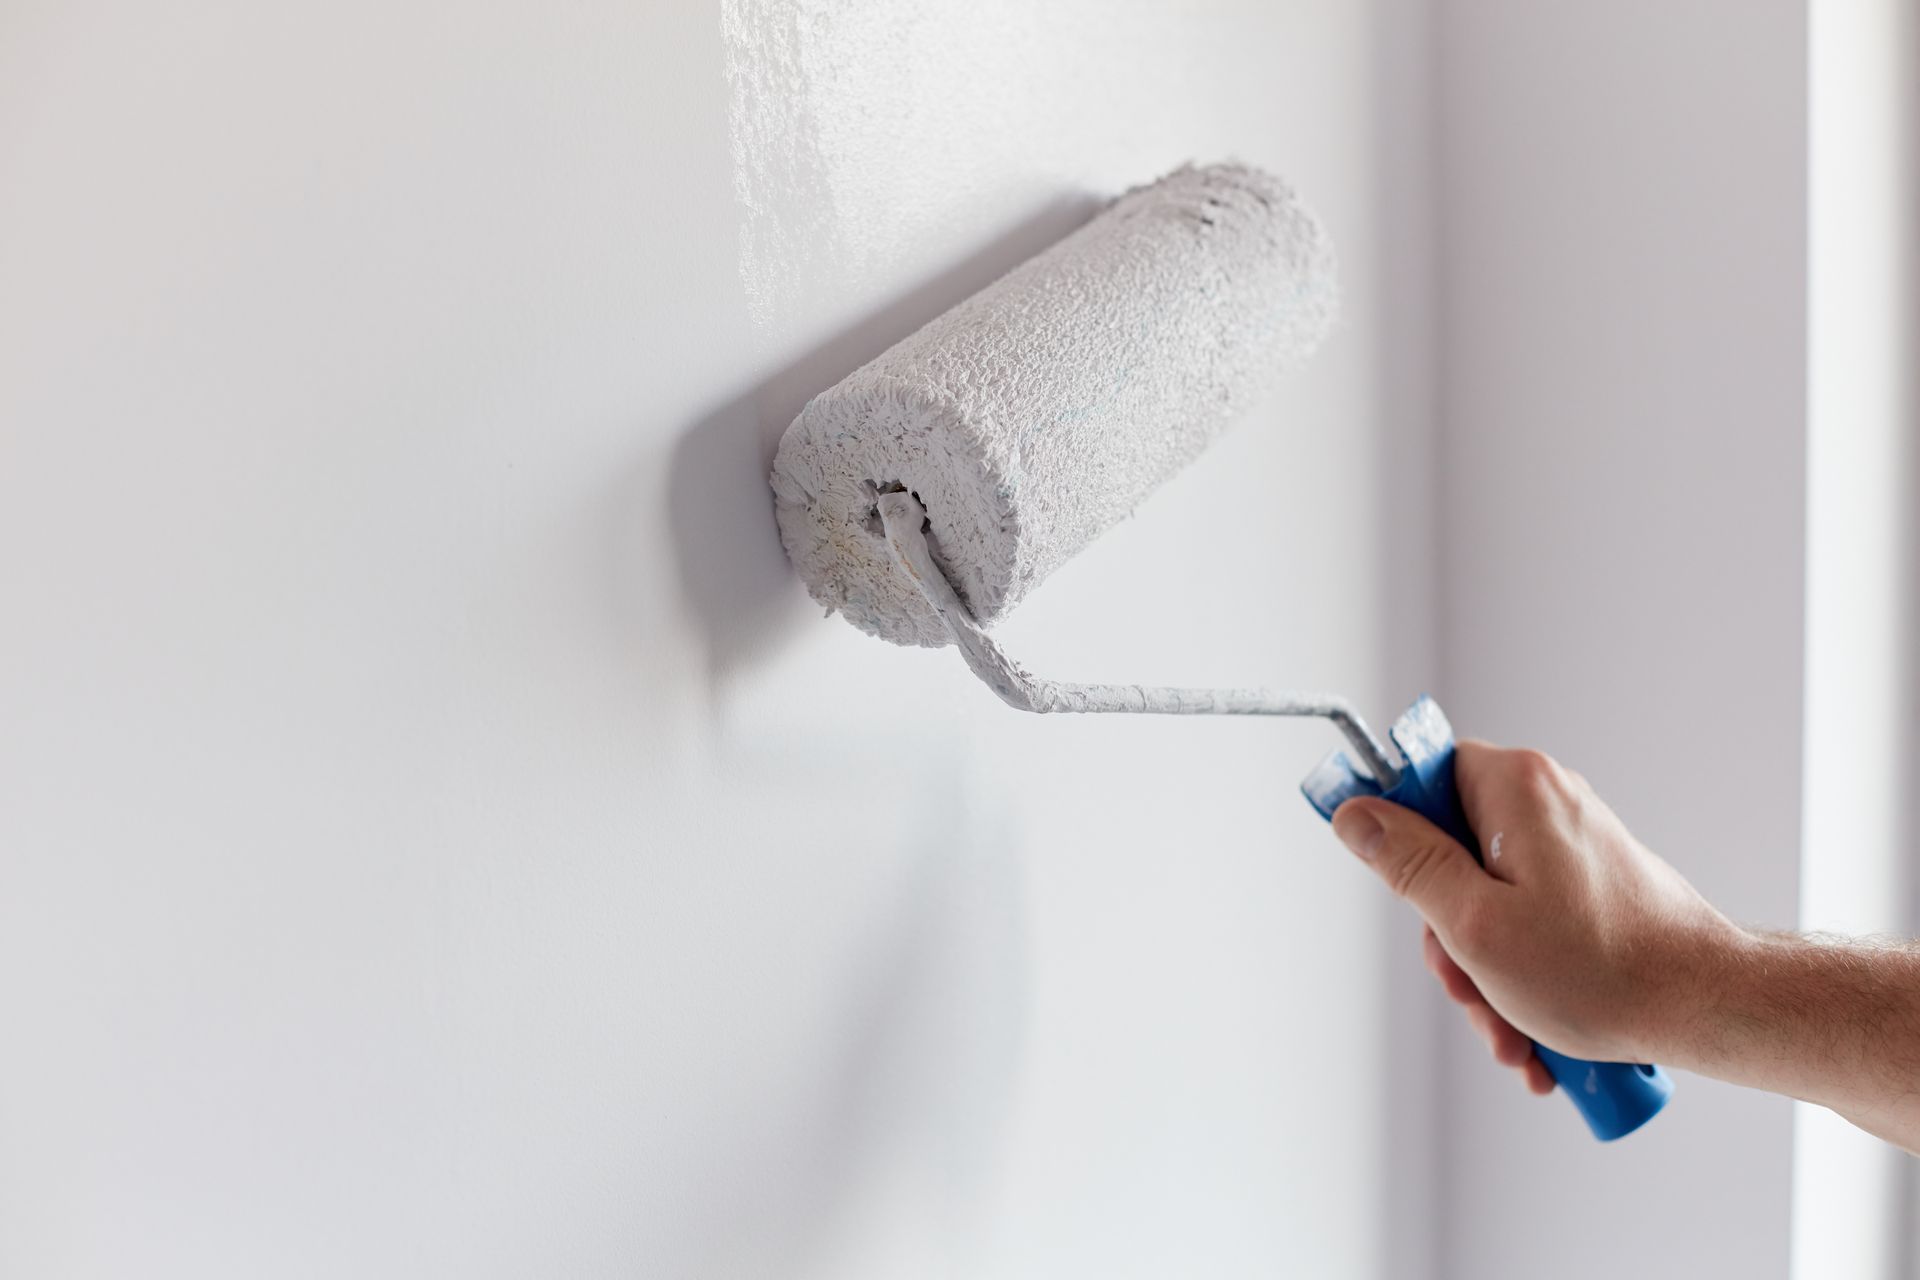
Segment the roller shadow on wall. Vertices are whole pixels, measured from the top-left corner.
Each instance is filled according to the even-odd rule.
[[[1089,220],[1104,202],[1089,194],[1077,193],[1059,198],[1012,226],[975,252],[692,423],[676,441],[669,469],[669,515],[683,597],[705,633],[709,694],[718,701],[732,677],[773,654],[795,621],[811,612],[778,538],[767,477],[780,434],[811,398],[928,321]]]

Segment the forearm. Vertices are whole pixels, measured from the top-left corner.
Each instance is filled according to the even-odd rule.
[[[1873,1134],[1920,1154],[1920,947],[1790,934],[1742,932],[1717,947],[1686,980],[1695,988],[1688,1013],[1662,1034],[1659,1058],[1699,1073],[1825,1105]]]

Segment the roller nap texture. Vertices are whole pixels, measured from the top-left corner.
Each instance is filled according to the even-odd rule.
[[[1279,179],[1247,166],[1184,168],[1121,197],[1085,226],[937,318],[808,403],[781,439],[771,478],[782,541],[814,598],[874,635],[902,644],[943,645],[952,637],[888,550],[876,511],[877,494],[904,487],[925,505],[933,551],[975,620],[987,627],[1006,615],[1030,590],[1193,459],[1284,370],[1312,353],[1331,323],[1336,298],[1331,249],[1320,226]]]

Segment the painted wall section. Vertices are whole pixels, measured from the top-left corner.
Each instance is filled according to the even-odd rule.
[[[1444,0],[1436,8],[1443,565],[1441,694],[1464,732],[1544,748],[1583,771],[1640,835],[1736,919],[1785,927],[1796,921],[1801,719],[1806,285],[1806,9],[1787,0],[1561,5]],[[1623,1144],[1601,1148],[1494,1070],[1464,1025],[1448,1026],[1441,1253],[1446,1276],[1786,1275],[1792,1119],[1788,1102],[1684,1076],[1671,1110]]]
[[[1920,699],[1914,654],[1920,633],[1920,526],[1912,497],[1920,488],[1920,385],[1912,356],[1920,346],[1920,13],[1903,0],[1857,0],[1810,5],[1809,425],[1807,459],[1806,743],[1800,926],[1814,930],[1911,936],[1916,932],[1914,875],[1916,808],[1911,785]],[[1793,1275],[1799,1280],[1838,1275],[1884,1280],[1913,1275],[1913,1160],[1823,1108],[1801,1104],[1795,1114]]]
[[[1380,715],[1416,693],[1425,640],[1415,555],[1388,571],[1387,535],[1425,547],[1426,272],[1416,0],[1105,4],[692,4],[15,3],[0,27],[0,1021],[0,1274],[28,1276],[1406,1276],[1423,1265],[1428,1159],[1417,1089],[1387,1064],[1394,973],[1418,974],[1410,933],[1292,791],[1332,739],[1309,726],[1019,719],[945,654],[893,650],[811,610],[776,544],[765,478],[772,440],[810,395],[1087,216],[1095,199],[1191,158],[1243,156],[1310,192],[1341,250],[1346,316],[1321,358],[1134,519],[1059,574],[1004,631],[1008,647],[1063,677],[1295,683],[1344,689]],[[1170,607],[1118,636],[1108,626],[1146,578]]]

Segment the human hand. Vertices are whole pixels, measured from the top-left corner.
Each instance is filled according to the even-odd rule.
[[[1685,1025],[1706,975],[1744,936],[1668,865],[1638,842],[1581,777],[1542,754],[1468,741],[1458,745],[1454,773],[1467,819],[1486,854],[1484,868],[1460,844],[1414,811],[1374,797],[1349,800],[1333,816],[1335,834],[1424,916],[1426,963],[1487,1043],[1496,1060],[1521,1072],[1534,1093],[1551,1092],[1553,1079],[1531,1050],[1529,1037],[1570,1056],[1599,1061],[1654,1061],[1671,1028]]]

